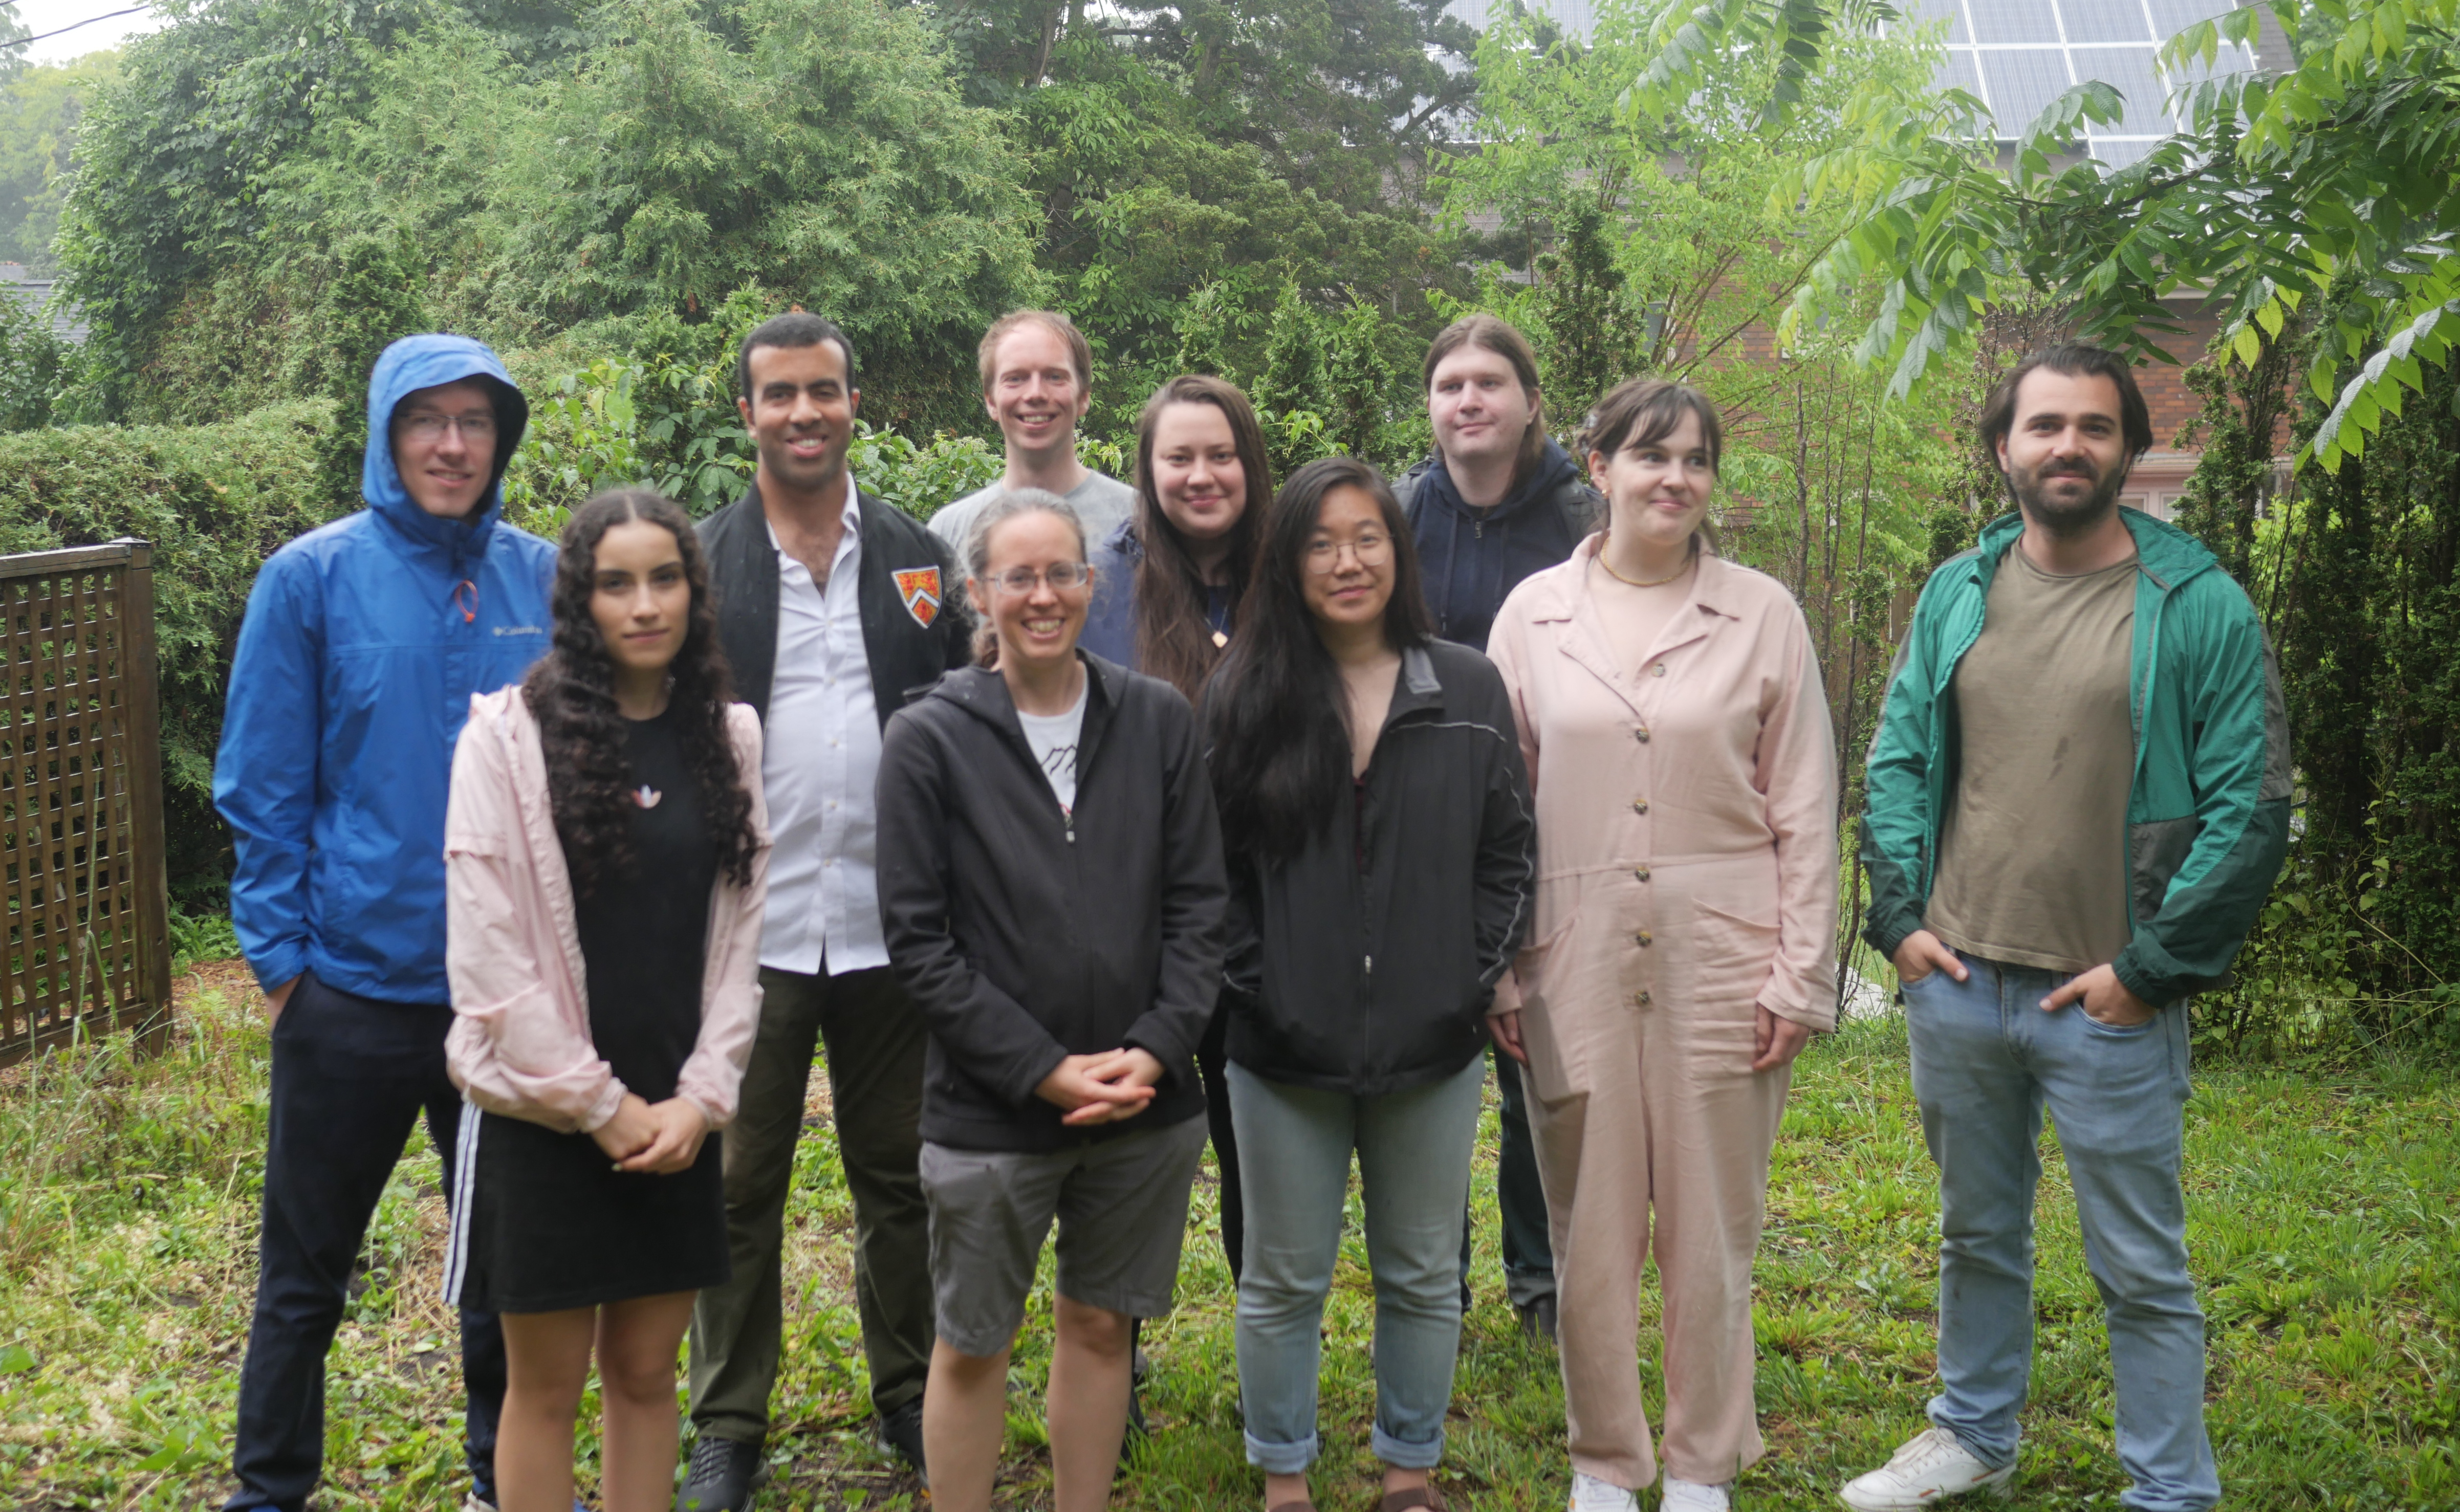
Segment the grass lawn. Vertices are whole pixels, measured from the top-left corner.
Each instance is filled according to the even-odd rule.
[[[250,1303],[266,1044],[254,992],[236,966],[191,975],[177,1050],[133,1069],[113,1045],[0,1075],[0,1508],[200,1508],[224,1495],[235,1385]],[[2460,1096],[2442,1071],[2382,1063],[2357,1070],[2205,1069],[2188,1115],[2193,1251],[2212,1324],[2211,1418],[2230,1506],[2252,1508],[2459,1508]],[[1774,1169],[1769,1233],[1758,1267],[1759,1400],[1771,1455],[1741,1482],[1741,1507],[1831,1506],[1837,1479],[1877,1462],[1919,1424],[1933,1368],[1936,1194],[1911,1099],[1900,1021],[1858,1023],[1806,1052]],[[436,1291],[445,1219],[435,1157],[417,1137],[370,1235],[370,1274],[341,1332],[329,1386],[328,1508],[444,1508],[460,1500],[455,1334]],[[926,1500],[870,1445],[846,1250],[852,1217],[823,1120],[802,1145],[789,1267],[789,1349],[770,1508],[895,1509]],[[1231,1291],[1213,1228],[1211,1175],[1197,1189],[1176,1315],[1147,1327],[1153,1437],[1122,1473],[1119,1505],[1220,1512],[1258,1504],[1262,1480],[1243,1464],[1236,1408]],[[1465,1334],[1444,1483],[1456,1507],[1554,1509],[1566,1493],[1560,1393],[1551,1353],[1522,1342],[1501,1292],[1492,1196],[1480,1196],[1476,1304]],[[2059,1163],[2051,1158],[2043,1194],[2036,1381],[2019,1482],[2023,1506],[2113,1506],[2123,1483],[2111,1452],[2106,1341]],[[1331,1304],[1316,1494],[1326,1512],[1371,1507],[1369,1290],[1355,1223]],[[1038,1400],[1049,1345],[1047,1269],[1015,1365],[1007,1495],[1019,1507],[1049,1504]],[[1479,1181],[1493,1182],[1491,1108]]]

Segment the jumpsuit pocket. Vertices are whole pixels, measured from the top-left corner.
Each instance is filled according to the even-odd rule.
[[[1694,1011],[1724,1009],[1728,1015],[1737,1012],[1747,1020],[1753,1018],[1753,1006],[1771,976],[1781,934],[1776,918],[1760,919],[1694,897],[1689,950]]]

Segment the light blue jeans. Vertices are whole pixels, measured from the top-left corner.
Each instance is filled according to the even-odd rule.
[[[2015,1460],[2033,1343],[2034,1203],[2041,1167],[2037,1146],[2046,1104],[2056,1124],[2073,1188],[2089,1268],[2104,1303],[2116,1389],[2116,1449],[2133,1483],[2120,1502],[2142,1512],[2200,1512],[2217,1502],[2220,1487],[2203,1418],[2206,1334],[2188,1266],[2180,1176],[2189,1057],[2185,1005],[2175,1005],[2132,1030],[2105,1027],[2073,1004],[2046,1014],[2037,1004],[2068,976],[1963,956],[1970,979],[1960,984],[1942,971],[1905,986],[1913,1077],[1928,1146],[1941,1175],[1939,1363],[1944,1390],[1928,1404],[1929,1418],[1994,1468]]]
[[[1231,1062],[1227,1076],[1241,1167],[1245,1230],[1237,1313],[1237,1345],[1248,1461],[1273,1474],[1299,1474],[1315,1460],[1322,1316],[1339,1250],[1352,1150],[1356,1152],[1363,1189],[1366,1241],[1376,1303],[1374,1340],[1377,1408],[1371,1449],[1386,1464],[1431,1469],[1440,1462],[1461,1322],[1457,1258],[1485,1069],[1482,1056],[1443,1080],[1385,1097],[1361,1097],[1278,1084]]]

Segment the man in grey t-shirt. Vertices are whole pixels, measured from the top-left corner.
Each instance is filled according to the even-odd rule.
[[[1002,316],[986,332],[978,350],[985,408],[1002,430],[1007,466],[1001,480],[944,507],[928,520],[930,530],[951,545],[963,561],[972,525],[989,500],[1011,490],[1041,489],[1063,497],[1074,510],[1085,529],[1089,551],[1104,542],[1132,514],[1135,497],[1132,488],[1084,467],[1075,456],[1076,427],[1090,407],[1091,350],[1086,339],[1064,312],[1020,309]]]

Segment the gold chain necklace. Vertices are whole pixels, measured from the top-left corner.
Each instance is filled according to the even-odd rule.
[[[1697,545],[1693,545],[1681,565],[1673,574],[1656,579],[1639,580],[1627,578],[1616,571],[1606,559],[1606,553],[1611,539],[1609,531],[1601,541],[1600,550],[1595,558],[1598,564],[1619,582],[1637,588],[1647,588],[1664,585],[1679,578],[1691,569],[1697,556]]]

